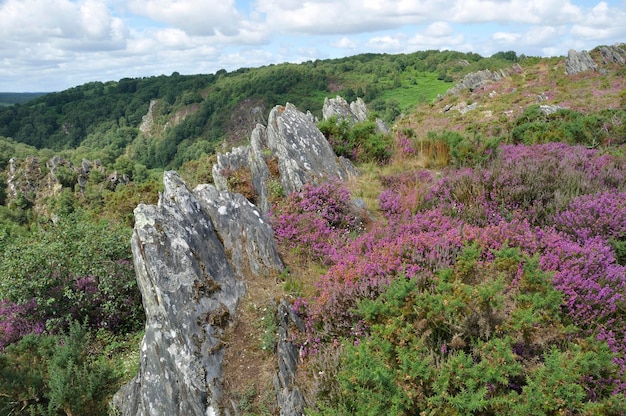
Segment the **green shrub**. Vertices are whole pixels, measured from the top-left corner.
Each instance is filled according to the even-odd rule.
[[[110,365],[89,348],[91,339],[84,326],[75,323],[71,326],[68,334],[62,336],[30,335],[15,344],[10,345],[0,356],[0,411],[8,415],[30,415],[35,414],[45,416],[70,415],[107,415],[107,402],[118,387],[119,377]]]
[[[338,156],[342,156],[356,162],[363,163],[371,162],[379,164],[383,164],[388,162],[391,156],[392,140],[390,135],[377,132],[376,122],[372,121],[364,121],[353,124],[346,119],[339,120],[335,115],[326,120],[319,122],[318,127],[330,143],[334,151]]]
[[[361,301],[358,309],[368,336],[344,341],[335,387],[325,389],[331,393],[317,402],[319,414],[366,415],[392,414],[398,415],[433,414],[451,415],[464,414],[611,414],[626,410],[623,395],[612,396],[612,379],[618,372],[607,344],[592,338],[574,338],[572,327],[561,312],[561,294],[553,286],[551,276],[539,269],[536,258],[528,258],[516,249],[504,248],[493,253],[493,260],[485,262],[485,254],[476,246],[468,246],[459,256],[454,267],[441,271],[433,278],[396,279],[378,299]]]

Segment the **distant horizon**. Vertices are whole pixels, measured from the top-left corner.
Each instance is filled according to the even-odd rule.
[[[145,0],[0,0],[0,92],[58,92],[90,82],[107,82],[122,79],[166,75],[176,72],[186,75],[211,74],[223,68],[229,72],[244,67],[255,68],[272,64],[305,62],[310,60],[343,58],[364,53],[396,54],[427,50],[450,50],[476,53],[486,57],[500,51],[512,50],[521,55],[544,57],[565,56],[569,49],[585,50],[626,41],[626,0],[589,1],[579,0],[382,0],[328,2],[321,0]]]

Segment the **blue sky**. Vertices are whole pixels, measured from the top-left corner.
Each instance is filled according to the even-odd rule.
[[[254,67],[275,63],[343,57],[365,52],[384,53],[406,53],[429,49],[469,51],[488,56],[499,51],[513,50],[520,54],[539,56],[566,56],[568,49],[587,50],[599,45],[626,42],[626,0],[603,1],[549,0],[258,0],[0,0],[0,91],[57,91],[92,81],[108,81],[122,78],[170,74],[175,71],[184,74],[213,73],[220,69],[232,70],[242,67]]]

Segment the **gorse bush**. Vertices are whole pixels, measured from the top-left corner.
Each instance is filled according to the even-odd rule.
[[[9,415],[39,415],[46,416],[69,415],[107,415],[107,401],[116,389],[119,376],[94,348],[86,328],[73,322],[67,334],[58,336],[30,335],[11,345],[0,356],[0,412]]]
[[[558,310],[562,294],[553,287],[550,276],[539,268],[536,259],[529,259],[515,250],[504,249],[496,253],[492,262],[479,262],[475,246],[458,255],[457,267],[443,270],[433,277],[397,278],[377,299],[360,301],[358,311],[368,334],[355,343],[350,340],[343,341],[343,357],[339,366],[337,395],[331,395],[318,405],[322,414],[447,414],[545,414],[565,412],[592,413],[599,411],[618,412],[625,409],[611,394],[610,381],[617,373],[617,367],[611,360],[612,356],[605,343],[592,339],[567,339],[573,328],[565,325],[566,317]]]
[[[560,109],[554,113],[548,114],[541,109],[539,105],[532,105],[527,108],[522,115],[515,120],[511,135],[513,143],[530,145],[534,144],[552,142],[562,142],[574,145],[595,146],[609,144],[618,144],[623,143],[626,132],[626,112],[622,110],[606,110],[597,113],[585,114],[567,109]]]
[[[492,158],[501,139],[499,138],[486,138],[476,134],[472,136],[462,134],[457,132],[445,131],[438,133],[434,131],[430,131],[427,135],[426,139],[419,140],[415,146],[425,158],[427,166],[442,167],[446,167],[450,164],[455,167],[470,166],[481,166]]]

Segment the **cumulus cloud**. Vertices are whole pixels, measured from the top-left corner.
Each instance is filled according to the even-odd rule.
[[[268,26],[276,28],[286,33],[329,34],[341,34],[368,33],[401,27],[403,25],[423,23],[431,17],[437,10],[441,10],[443,3],[429,0],[419,2],[407,0],[348,0],[340,2],[324,0],[311,1],[273,0],[267,0],[256,3],[256,11],[265,17]]]
[[[335,42],[331,42],[331,46],[338,48],[345,49],[354,49],[357,47],[357,43],[349,38],[347,37],[342,37],[342,38]]]
[[[452,10],[452,20],[456,22],[469,23],[492,22],[514,22],[530,24],[548,24],[557,22],[562,23],[575,22],[584,15],[579,7],[574,5],[568,0],[512,0],[508,1],[494,0],[457,0]]]
[[[58,84],[69,86],[105,77],[112,79],[174,72],[189,73],[213,72],[219,68],[234,69],[288,61],[292,62],[329,57],[341,49],[345,55],[366,52],[395,53],[429,49],[450,49],[476,52],[486,56],[502,50],[511,50],[528,55],[546,55],[565,54],[569,48],[588,49],[598,45],[626,40],[626,7],[622,0],[436,0],[166,0],[0,0],[0,89],[15,90],[14,84],[28,78],[30,83],[50,82],[57,73]]]
[[[180,0],[176,1],[166,0],[130,0],[127,7],[134,13],[169,25],[182,30],[191,35],[207,36],[219,34],[227,36],[233,36],[239,34],[239,27],[242,17],[236,8],[234,0]]]
[[[606,2],[603,1],[599,3],[586,14],[585,19],[581,19],[577,24],[573,25],[570,34],[572,37],[590,40],[595,40],[599,41],[603,39],[612,38],[622,38],[626,37],[626,25],[623,24],[626,22],[626,10],[618,8],[610,8]]]
[[[0,28],[0,33],[5,41],[12,41],[22,43],[34,43],[39,42],[49,44],[59,39],[82,39],[90,41],[99,40],[108,43],[122,40],[126,32],[125,26],[120,19],[112,16],[104,2],[96,0],[87,0],[76,3],[69,0],[8,0],[0,5],[0,20],[2,24]]]

